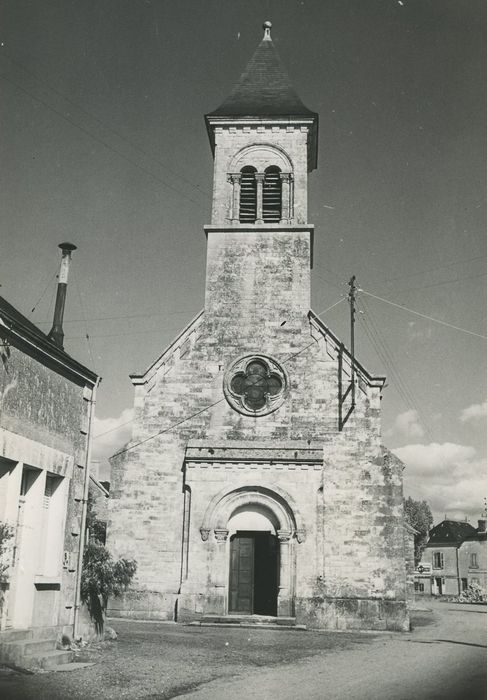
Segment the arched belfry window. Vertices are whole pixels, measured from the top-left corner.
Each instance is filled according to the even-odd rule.
[[[257,195],[256,168],[252,166],[246,166],[241,169],[240,186],[239,219],[241,223],[255,223],[257,216]]]
[[[280,222],[282,215],[282,191],[281,172],[279,167],[275,166],[268,166],[264,172],[262,210],[262,217],[264,221],[269,223],[276,222]]]

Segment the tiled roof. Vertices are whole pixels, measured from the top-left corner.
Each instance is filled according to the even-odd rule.
[[[208,116],[253,116],[257,117],[274,116],[299,116],[317,118],[316,114],[304,106],[291,83],[288,75],[281,62],[270,36],[265,36],[258,47],[231,93],[215,111],[211,112]]]
[[[477,530],[470,523],[463,521],[445,520],[431,529],[428,544],[428,545],[449,544],[461,544],[468,536],[477,534]]]
[[[54,343],[33,323],[0,295],[0,325],[1,337],[5,337],[8,343],[16,344],[19,342],[26,346],[21,348],[40,360],[44,360],[48,357],[55,362],[83,377],[93,383],[97,380],[96,373],[82,365]]]

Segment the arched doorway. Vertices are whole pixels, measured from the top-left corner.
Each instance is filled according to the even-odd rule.
[[[273,513],[264,507],[255,504],[238,508],[228,522],[230,544],[228,614],[251,614],[276,616],[278,603],[279,565],[279,544],[276,532],[278,524]]]
[[[201,539],[208,544],[209,585],[211,590],[211,607],[216,610],[221,605],[220,614],[273,614],[279,617],[292,617],[294,613],[294,584],[296,577],[296,546],[305,541],[306,535],[305,526],[295,502],[289,494],[275,485],[271,488],[253,483],[249,482],[230,489],[226,488],[214,495],[207,507],[200,529]],[[246,578],[247,591],[238,592],[235,600],[235,591]],[[234,580],[236,567],[239,582]]]

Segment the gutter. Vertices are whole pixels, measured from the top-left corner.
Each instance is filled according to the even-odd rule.
[[[9,315],[0,309],[0,323],[9,333],[47,357],[54,363],[62,367],[68,372],[83,380],[83,383],[87,382],[92,383],[99,383],[100,379],[97,375],[81,365],[76,361],[70,358],[74,364],[70,365],[55,355],[58,353],[53,353],[45,347],[39,343],[34,341],[27,337],[30,333],[26,329],[22,329],[24,334],[15,329],[15,321],[8,316]],[[7,318],[11,325],[6,324],[3,318]],[[86,370],[86,372],[79,371],[82,369]]]
[[[92,390],[90,402],[88,432],[86,442],[85,467],[83,490],[82,514],[79,547],[75,588],[75,597],[73,627],[73,640],[78,639],[79,619],[79,614],[81,603],[81,581],[85,540],[86,522],[88,498],[90,478],[90,467],[93,436],[93,429],[96,399],[96,393],[100,380],[98,377]]]

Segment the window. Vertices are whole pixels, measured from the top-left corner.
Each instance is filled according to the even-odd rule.
[[[477,553],[471,553],[470,556],[470,567],[473,568],[478,568],[478,562]]]
[[[257,216],[257,185],[255,176],[256,170],[253,166],[245,166],[241,171],[240,192],[239,221],[243,223],[255,223]]]
[[[284,370],[276,361],[269,357],[252,355],[242,357],[233,364],[226,373],[224,379],[224,391],[226,399],[234,409],[245,415],[254,417],[267,414],[275,410],[284,402],[286,395],[287,380]]]
[[[233,393],[241,397],[243,402],[249,410],[257,411],[265,407],[267,396],[275,396],[281,392],[282,388],[282,382],[278,374],[270,373],[266,363],[258,359],[249,362],[244,372],[237,372],[231,381],[230,387]]]
[[[280,174],[280,169],[276,166],[271,166],[265,169],[263,187],[263,212],[262,216],[264,221],[268,223],[278,222],[281,220],[282,204],[282,186]]]
[[[443,553],[441,552],[435,552],[433,556],[433,567],[436,569],[443,569],[444,567],[444,560]]]
[[[45,483],[42,505],[43,512],[37,556],[38,556],[37,575],[46,578],[56,579],[60,574],[62,561],[65,512],[65,484],[64,479],[52,473],[47,473]]]
[[[468,587],[468,583],[467,578],[461,578],[461,590],[463,591],[467,590]]]

